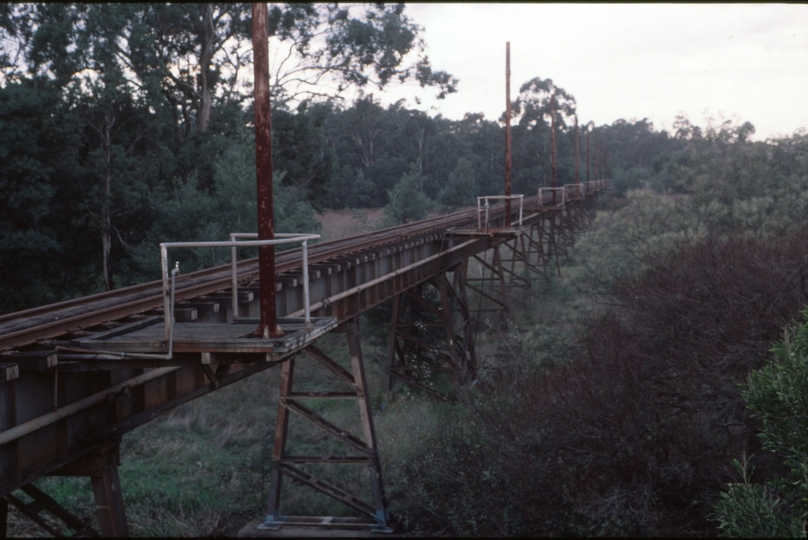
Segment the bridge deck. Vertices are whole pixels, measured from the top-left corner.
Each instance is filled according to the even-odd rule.
[[[213,352],[236,353],[291,353],[304,347],[337,326],[337,319],[333,317],[312,318],[310,328],[306,328],[304,318],[281,318],[278,322],[285,335],[279,338],[266,339],[254,337],[253,333],[260,322],[256,319],[240,319],[235,323],[220,323],[202,322],[174,323],[173,353]],[[152,317],[145,321],[127,327],[94,334],[67,342],[62,346],[103,351],[161,354],[166,354],[165,324],[161,317]]]
[[[157,282],[0,316],[0,449],[0,497],[45,475],[57,473],[66,465],[178,405],[273,366],[338,325],[387,300],[457,267],[469,259],[522,235],[534,226],[591,199],[604,185],[585,194],[580,201],[569,200],[566,210],[549,205],[545,199],[525,198],[525,208],[531,210],[522,222],[524,229],[502,229],[503,207],[491,207],[491,225],[487,233],[468,228],[477,222],[477,211],[466,211],[312,247],[309,256],[312,329],[302,328],[303,292],[300,250],[278,253],[277,309],[288,335],[281,340],[264,340],[247,337],[257,325],[258,301],[252,287],[258,275],[256,260],[240,261],[238,272],[240,291],[235,314],[230,302],[230,271],[225,267],[190,273],[177,280],[177,305],[193,322],[175,322],[174,349],[175,361],[99,358],[104,352],[163,355],[167,354],[161,284]]]

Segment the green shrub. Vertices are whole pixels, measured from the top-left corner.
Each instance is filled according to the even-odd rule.
[[[742,482],[730,484],[716,507],[715,516],[724,535],[734,537],[805,537],[808,520],[808,308],[803,313],[806,323],[795,330],[786,329],[783,339],[772,350],[776,359],[762,369],[752,372],[744,388],[743,395],[750,413],[761,421],[762,426],[759,434],[764,450],[775,453],[783,461],[785,472],[761,483],[753,483],[746,458],[741,462],[734,460],[734,464],[742,474]]]
[[[422,185],[424,178],[413,169],[398,181],[389,193],[389,202],[383,209],[388,219],[387,226],[421,220],[425,218],[433,202],[422,192]]]

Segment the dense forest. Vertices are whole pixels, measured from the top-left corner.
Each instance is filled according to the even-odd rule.
[[[591,229],[580,237],[559,278],[537,279],[532,299],[516,299],[510,332],[485,339],[491,347],[481,353],[481,379],[449,408],[430,403],[422,396],[396,396],[377,417],[393,522],[412,533],[458,535],[806,536],[808,494],[808,326],[795,324],[808,299],[808,134],[754,142],[754,125],[706,118],[702,127],[679,115],[670,134],[643,118],[598,125],[576,118],[575,92],[538,75],[520,86],[513,102],[513,193],[533,194],[551,182],[551,114],[556,127],[559,184],[609,176],[613,187]],[[0,314],[158,278],[159,241],[224,239],[230,231],[254,231],[256,209],[251,87],[241,77],[250,65],[249,6],[205,4],[1,4],[0,14]],[[270,39],[296,53],[294,69],[271,68],[276,231],[317,232],[319,211],[384,207],[390,224],[473,203],[475,195],[503,193],[504,120],[470,112],[457,121],[394,104],[384,107],[371,92],[410,78],[444,96],[458,92],[458,81],[428,64],[418,28],[399,5],[371,5],[358,10],[323,3],[270,6]],[[262,512],[263,498],[223,502],[245,491],[264,494],[265,452],[273,429],[255,430],[277,406],[255,377],[147,426],[155,445],[183,450],[195,464],[195,443],[241,473],[223,480],[216,470],[178,496],[188,471],[152,472],[161,451],[135,434],[124,441],[122,476],[130,515],[139,516],[139,534],[224,534]],[[368,358],[382,346],[390,320],[368,314]],[[215,254],[200,253],[189,267],[215,264]],[[167,515],[183,515],[187,526],[156,524]],[[232,413],[248,400],[256,406],[246,415]],[[344,99],[352,87],[360,97]]]
[[[255,228],[252,105],[249,86],[238,79],[249,60],[248,9],[230,5],[5,5],[0,8],[0,30],[4,42],[0,90],[0,206],[0,267],[3,277],[0,312],[8,312],[157,278],[156,247],[160,241],[212,240]],[[384,109],[371,94],[347,103],[338,95],[323,95],[289,83],[277,72],[273,77],[273,139],[278,231],[316,231],[314,212],[330,209],[380,207],[400,201],[390,212],[398,221],[422,217],[430,207],[473,205],[475,195],[503,193],[503,121],[471,112],[461,120],[450,120],[394,104]],[[444,72],[433,71],[425,58],[405,67],[405,54],[417,52],[416,29],[398,5],[376,7],[356,16],[325,5],[292,5],[270,10],[271,34],[282,44],[288,41],[300,50],[302,66],[318,77],[338,71],[341,85],[363,89],[395,79],[414,78],[444,94],[454,92],[457,82]],[[558,181],[574,182],[574,97],[540,76],[525,83],[514,103],[513,192],[531,194],[550,181],[549,101],[552,95],[558,102]],[[608,126],[587,125],[580,130],[580,179],[595,175],[596,154],[609,157],[612,172],[650,169],[654,155],[682,148],[682,140],[655,131],[648,121],[620,121]],[[327,31],[331,46],[318,49],[307,41],[311,33]]]

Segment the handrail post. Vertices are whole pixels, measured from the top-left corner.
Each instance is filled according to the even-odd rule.
[[[489,225],[489,213],[490,205],[487,198],[485,200],[485,231],[486,235],[488,233]]]
[[[161,256],[161,265],[163,290],[164,312],[166,344],[168,343],[172,334],[171,306],[169,296],[170,293],[168,280],[169,276],[167,260],[167,247],[162,243],[160,244]]]
[[[304,301],[308,310],[310,295],[308,261],[308,240],[320,239],[320,235],[312,234],[282,233],[275,235],[274,239],[262,239],[239,242],[236,238],[255,238],[259,236],[254,233],[230,233],[230,241],[196,242],[168,242],[160,244],[161,254],[161,265],[163,289],[166,333],[166,341],[169,346],[169,359],[171,354],[171,344],[173,333],[174,282],[176,274],[179,273],[179,262],[172,273],[168,271],[168,262],[167,251],[169,247],[175,248],[192,247],[231,247],[231,282],[232,290],[233,324],[238,319],[238,275],[237,252],[238,247],[253,247],[272,246],[280,244],[301,242],[304,280]],[[310,318],[310,312],[306,316],[307,329],[311,329]],[[172,280],[169,287],[169,276]]]
[[[305,325],[307,329],[311,327],[310,301],[309,280],[308,260],[307,251],[307,244],[308,240],[302,240],[302,247],[303,283],[303,292],[304,296],[303,301],[305,309]]]
[[[519,201],[520,202],[519,213],[519,223],[518,223],[520,227],[522,226],[523,214],[523,207],[524,195],[522,194]]]
[[[232,321],[235,323],[238,317],[238,290],[237,267],[237,248],[235,244],[237,235],[234,233],[230,233],[230,240],[235,243],[231,248],[231,272],[232,296],[231,300],[232,312]]]
[[[179,266],[179,262],[176,262],[174,268],[171,272],[171,297],[170,301],[171,311],[170,315],[171,325],[171,329],[168,336],[167,346],[168,348],[167,359],[171,359],[173,355],[173,332],[175,320],[174,314],[175,298],[175,286],[176,276],[180,271]]]

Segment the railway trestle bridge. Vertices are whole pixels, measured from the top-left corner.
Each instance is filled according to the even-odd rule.
[[[401,383],[417,388],[439,400],[452,400],[449,389],[472,382],[476,376],[475,336],[481,321],[506,324],[509,289],[530,290],[531,278],[559,271],[559,260],[565,258],[579,232],[594,218],[598,197],[609,185],[607,179],[543,189],[534,197],[515,196],[504,202],[481,201],[478,207],[363,235],[279,252],[276,261],[276,305],[283,338],[251,337],[258,321],[258,263],[255,258],[185,274],[164,271],[164,280],[0,316],[0,528],[5,532],[10,504],[57,537],[66,529],[79,536],[97,534],[31,483],[47,475],[91,477],[100,531],[103,536],[127,536],[128,529],[118,473],[120,436],[180,405],[274,366],[281,370],[278,413],[274,443],[265,529],[297,524],[350,527],[388,532],[387,509],[358,325],[359,314],[392,298],[393,305],[384,389],[389,392]],[[288,516],[280,513],[283,482],[291,478],[350,507],[357,517]],[[341,443],[343,454],[321,456],[291,454],[289,417],[300,417]],[[307,402],[312,399],[355,399],[363,432],[354,434],[322,417]],[[313,392],[300,390],[295,381],[295,363],[303,353],[329,371],[339,389]],[[360,497],[311,472],[332,464],[358,466],[367,480],[369,496]],[[317,338],[328,332],[342,332],[347,338],[350,366],[339,363],[317,345]],[[423,338],[426,327],[436,327],[443,337],[439,342]],[[441,376],[446,384],[433,384]]]

